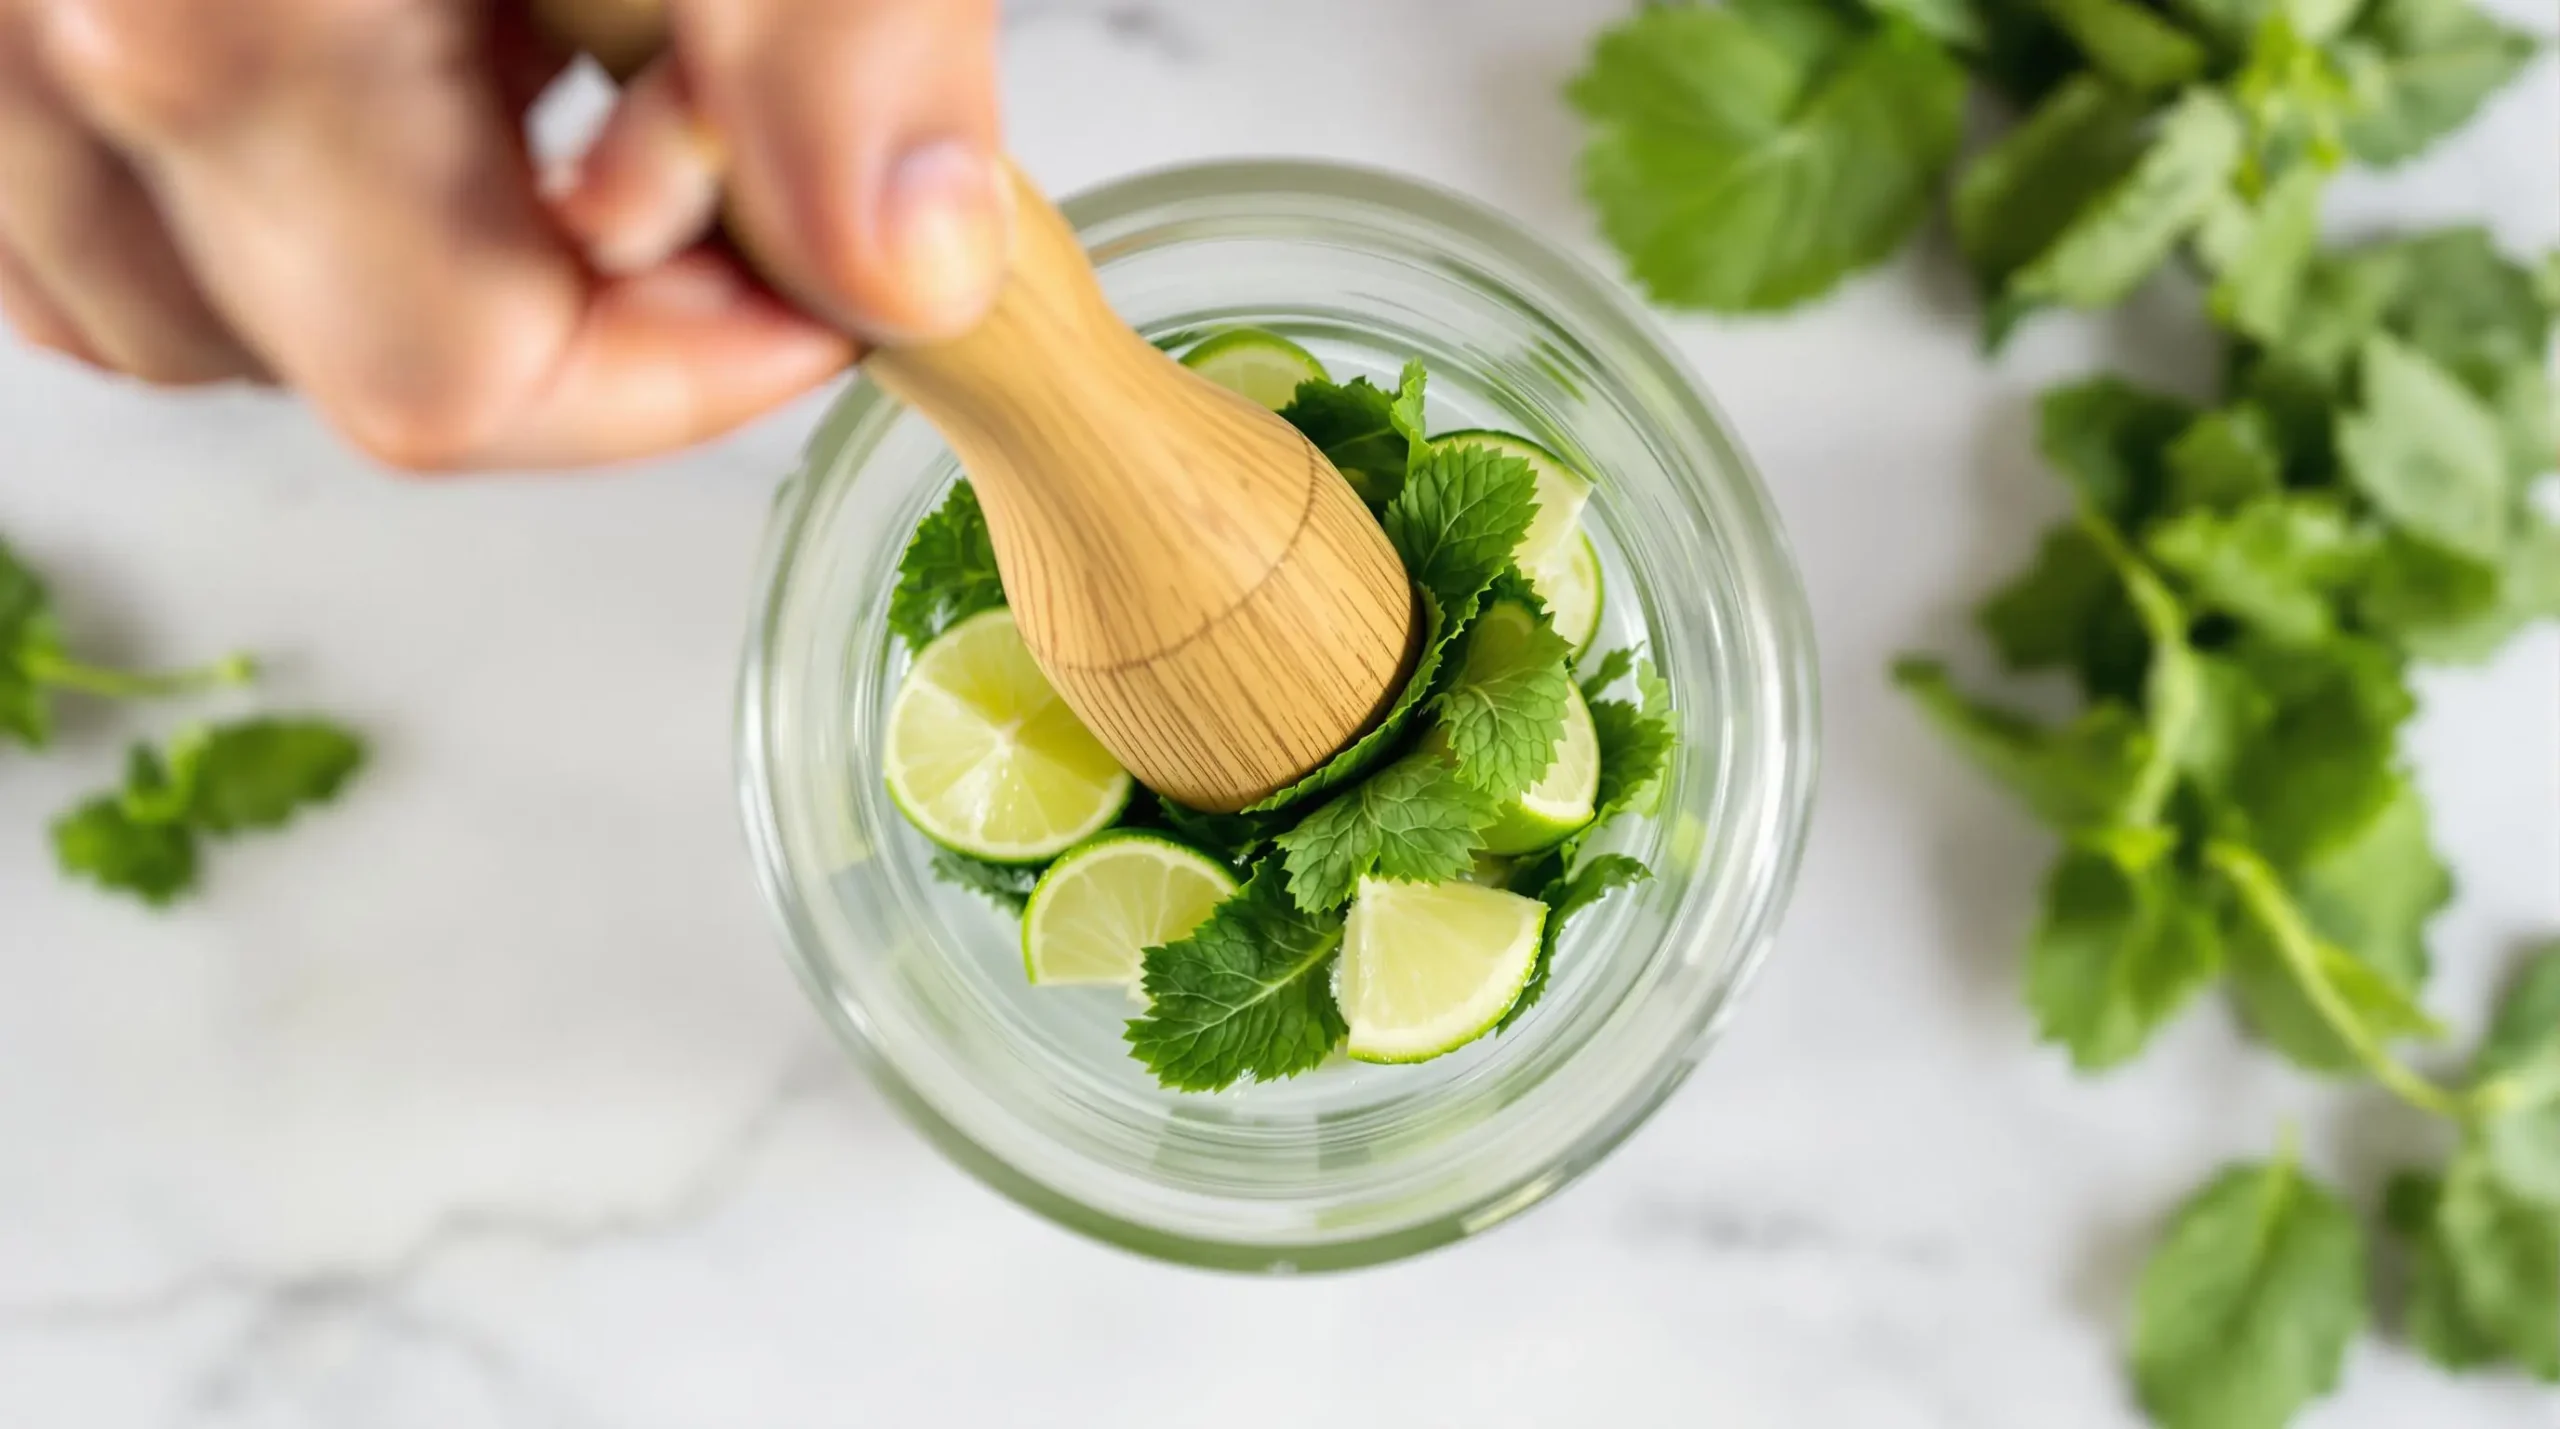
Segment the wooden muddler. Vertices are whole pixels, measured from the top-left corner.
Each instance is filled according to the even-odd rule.
[[[1419,633],[1412,590],[1399,559],[1359,497],[1323,455],[1280,418],[1192,373],[1135,333],[1111,309],[1072,227],[1017,171],[1016,237],[1010,273],[987,319],[959,339],[875,349],[863,364],[873,379],[928,418],[955,448],[985,507],[1007,596],[1032,654],[1077,715],[1138,779],[1169,798],[1209,811],[1235,811],[1307,774],[1381,717],[1404,681]],[[541,13],[563,35],[627,72],[665,43],[657,0],[545,0]]]

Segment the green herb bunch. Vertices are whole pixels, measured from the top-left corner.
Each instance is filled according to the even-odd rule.
[[[1641,861],[1585,847],[1612,818],[1636,806],[1665,769],[1671,746],[1667,691],[1632,650],[1611,650],[1581,671],[1513,556],[1537,511],[1535,475],[1524,460],[1477,445],[1431,442],[1424,433],[1424,370],[1409,363],[1392,393],[1365,380],[1304,382],[1281,414],[1327,454],[1372,507],[1415,584],[1425,625],[1416,668],[1379,725],[1299,782],[1236,814],[1205,814],[1150,795],[1136,800],[1125,822],[1150,825],[1231,865],[1242,887],[1186,939],[1145,951],[1142,988],[1150,1006],[1127,1030],[1131,1050],[1166,1086],[1195,1092],[1296,1075],[1316,1067],[1342,1043],[1346,1029],[1331,988],[1350,902],[1366,876],[1424,883],[1485,876],[1550,906],[1537,966],[1503,1028],[1538,1000],[1566,920],[1614,890],[1648,876]],[[964,481],[920,524],[905,553],[889,609],[891,630],[915,652],[962,619],[1005,602],[982,509]],[[1542,778],[1556,756],[1578,680],[1597,734],[1601,770],[1596,819],[1557,847],[1504,864],[1485,858],[1486,833],[1502,809]],[[944,849],[934,859],[935,872],[1019,915],[1042,870],[984,863]],[[1479,616],[1499,603],[1518,606],[1531,617],[1529,638],[1476,644]],[[1608,697],[1630,681],[1637,699]]]
[[[2412,662],[2483,660],[2531,622],[2560,617],[2560,536],[2534,500],[2556,458],[2549,353],[2560,306],[2560,254],[2533,271],[2466,227],[2326,249],[2319,241],[2322,192],[2341,163],[2396,164],[2460,126],[2537,48],[2463,0],[1741,0],[1723,8],[1656,7],[1605,35],[1570,97],[1594,122],[1583,175],[1604,227],[1658,301],[1727,312],[1788,307],[1889,254],[1918,227],[1942,185],[1994,348],[2038,310],[2112,306],[2167,266],[2196,277],[2229,353],[2218,400],[2204,407],[2103,376],[2045,394],[2039,445],[2078,509],[1978,617],[2003,666],[2069,675],[2085,699],[2077,718],[2051,723],[1962,694],[1937,661],[1904,660],[1894,676],[1945,734],[2063,840],[2026,958],[2027,998],[2042,1034],[2090,1073],[2123,1064],[2207,989],[2222,986],[2268,1048],[2317,1074],[2365,1076],[2454,1129],[2452,1161],[2393,1183],[2383,1219],[2411,1262],[2403,1330],[2448,1367],[2511,1363],[2560,1381],[2560,947],[2531,961],[2464,1078],[2441,1084],[2404,1063],[2398,1047],[2445,1035],[2420,1002],[2430,965],[2424,929],[2453,891],[2400,746]],[[2138,1286],[2131,1361],[2144,1406],[2169,1429],[2272,1429],[2335,1384],[2368,1304],[2367,1229],[2341,1196],[2314,1183],[2289,1147],[2269,1162],[2226,1169],[2178,1210]],[[1970,74],[2015,106],[2017,122],[1956,168]]]
[[[124,784],[63,813],[52,826],[56,859],[64,873],[163,907],[194,889],[200,880],[200,840],[282,825],[303,807],[332,799],[364,761],[362,741],[336,725],[318,719],[263,717],[181,731],[164,752],[139,743],[129,751]],[[55,698],[65,695],[121,700],[179,697],[250,684],[257,674],[253,660],[238,654],[201,668],[167,673],[136,673],[86,663],[67,652],[49,591],[35,571],[0,542],[0,741],[42,750],[53,742]]]

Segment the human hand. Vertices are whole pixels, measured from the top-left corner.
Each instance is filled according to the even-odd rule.
[[[0,309],[28,341],[158,384],[274,379],[299,390],[359,446],[394,465],[431,470],[575,465],[653,454],[719,434],[829,378],[858,355],[848,336],[931,337],[965,330],[991,302],[1009,240],[1009,209],[997,158],[994,0],[674,0],[672,53],[627,87],[605,131],[572,174],[541,183],[524,148],[522,115],[563,64],[518,0],[0,0]],[[785,302],[709,236],[725,183],[731,221]]]

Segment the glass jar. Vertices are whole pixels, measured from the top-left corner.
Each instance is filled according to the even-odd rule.
[[[1654,879],[1613,896],[1569,925],[1544,999],[1512,1029],[1419,1067],[1328,1066],[1299,1079],[1205,1095],[1162,1091],[1120,1042],[1135,1005],[1119,990],[1027,986],[1014,923],[931,873],[932,849],[904,823],[883,791],[876,750],[903,658],[886,630],[887,600],[906,536],[958,472],[933,429],[864,382],[837,402],[777,500],[742,681],[740,776],[746,829],[798,973],[848,1049],[923,1131],[994,1188],[1067,1225],[1133,1249],[1196,1265],[1277,1270],[1353,1266],[1405,1256],[1481,1230],[1534,1204],[1595,1163],[1661,1103],[1710,1044],[1768,947],[1792,882],[1812,798],[1817,726],[1813,649],[1803,593],[1766,494],[1725,424],[1641,311],[1586,269],[1495,213],[1422,184],[1331,164],[1247,162],[1185,168],[1120,181],[1066,204],[1122,317],[1166,346],[1224,325],[1255,324],[1299,339],[1335,371],[1387,380],[1408,356],[1429,366],[1434,428],[1500,426],[1538,438],[1597,477],[1587,522],[1611,578],[1602,644],[1645,642],[1668,687],[1678,749],[1649,818],[1621,821],[1604,842],[1650,863]]]

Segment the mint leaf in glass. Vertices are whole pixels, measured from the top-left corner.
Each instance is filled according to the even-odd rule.
[[[1531,788],[1553,763],[1575,687],[1566,663],[1572,648],[1554,629],[1540,601],[1521,582],[1512,589],[1499,588],[1470,627],[1448,685],[1428,707],[1462,778],[1496,802],[1512,799]]]
[[[1269,1082],[1317,1067],[1348,1033],[1329,986],[1345,929],[1342,913],[1306,913],[1290,895],[1278,860],[1267,860],[1186,939],[1145,951],[1142,984],[1150,1010],[1127,1026],[1126,1039],[1134,1055],[1170,1089],[1215,1092],[1247,1078]]]
[[[888,622],[892,632],[917,653],[950,627],[973,615],[1007,604],[984,514],[971,484],[963,481],[955,483],[942,503],[919,523],[904,551],[890,598]]]
[[[1275,840],[1286,868],[1289,888],[1300,907],[1312,913],[1336,909],[1350,902],[1360,879],[1371,874],[1415,883],[1457,878],[1470,870],[1483,828],[1498,811],[1498,802],[1464,780],[1448,756],[1427,747],[1414,752],[1329,799]]]

